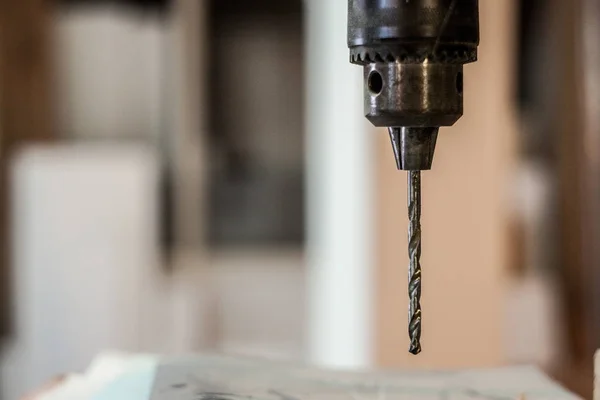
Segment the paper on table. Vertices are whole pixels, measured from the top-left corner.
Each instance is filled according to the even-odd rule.
[[[482,370],[435,372],[384,372],[350,373],[325,371],[311,368],[284,365],[280,363],[213,356],[206,356],[191,359],[165,362],[158,367],[151,400],[370,400],[402,400],[406,399],[441,400],[467,400],[481,399],[498,400],[541,399],[572,400],[579,399],[552,381],[534,367],[517,367]]]
[[[146,386],[150,389],[154,371],[158,362],[158,357],[147,355],[133,355],[125,353],[113,352],[107,352],[96,357],[90,365],[84,374],[74,374],[69,376],[59,385],[52,390],[45,393],[37,397],[36,400],[90,400],[102,395],[108,387],[125,378],[131,373],[139,374],[144,373],[147,375]],[[129,400],[144,400],[148,398],[148,392],[145,397],[137,398],[131,396],[123,398]],[[118,400],[117,398],[107,397],[113,400]]]
[[[406,399],[441,400],[574,400],[579,398],[562,388],[533,367],[511,367],[495,369],[477,370],[406,372],[396,371],[355,373],[330,371],[266,361],[219,356],[201,356],[176,359],[164,359],[158,362],[158,358],[150,356],[130,356],[122,354],[109,353],[98,357],[84,375],[72,377],[66,384],[45,396],[43,400],[259,400],[402,400]]]

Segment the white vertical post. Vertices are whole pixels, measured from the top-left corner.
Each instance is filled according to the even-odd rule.
[[[372,351],[372,312],[371,290],[373,265],[371,251],[372,228],[372,179],[371,140],[363,114],[362,93],[362,68],[350,64],[346,40],[346,0],[306,0],[306,23],[307,45],[306,49],[307,69],[307,195],[308,311],[308,360],[314,364],[338,367],[365,367],[371,365]]]

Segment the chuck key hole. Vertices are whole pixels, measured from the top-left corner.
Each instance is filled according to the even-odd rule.
[[[463,93],[464,85],[463,74],[464,73],[460,72],[456,75],[456,89],[459,95],[462,95]]]
[[[382,77],[380,73],[376,71],[372,71],[369,76],[367,84],[370,91],[373,95],[376,95],[380,94],[383,89],[383,81]]]

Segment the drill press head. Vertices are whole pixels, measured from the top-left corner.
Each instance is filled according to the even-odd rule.
[[[453,125],[463,114],[463,64],[476,61],[479,39],[478,0],[348,0],[348,45],[350,49],[350,61],[364,67],[365,109],[366,117],[376,126],[388,126],[398,169],[410,171],[408,175],[408,205],[409,227],[408,247],[409,261],[409,319],[408,328],[410,339],[409,353],[418,354],[421,350],[421,336],[422,312],[420,303],[422,274],[420,260],[421,252],[421,170],[431,169],[439,127]]]
[[[389,127],[390,133],[398,168],[405,170],[426,170],[431,168],[439,127],[452,125],[463,115],[463,64],[476,61],[479,35],[478,0],[348,0],[348,45],[350,49],[350,62],[364,66],[365,98],[365,115],[377,127]]]

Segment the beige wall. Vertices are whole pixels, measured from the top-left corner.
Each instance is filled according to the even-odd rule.
[[[510,181],[515,159],[515,132],[511,106],[512,32],[514,13],[512,1],[482,0],[480,4],[481,24],[481,41],[479,61],[465,68],[465,116],[453,127],[441,131],[433,170],[423,175],[423,306],[424,310],[423,353],[417,357],[409,356],[407,335],[406,174],[396,171],[387,135],[378,131],[379,186],[378,213],[378,252],[379,258],[377,284],[378,317],[377,326],[377,361],[382,366],[424,367],[452,367],[491,365],[503,363],[503,278],[508,258],[507,236]]]

